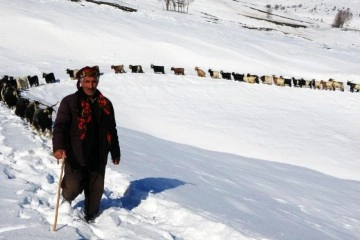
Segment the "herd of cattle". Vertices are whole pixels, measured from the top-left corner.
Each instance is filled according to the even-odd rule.
[[[21,91],[30,87],[39,86],[39,80],[37,76],[32,76],[20,77],[15,79],[6,75],[1,78],[0,83],[0,100],[4,102],[10,109],[15,109],[15,114],[25,120],[37,131],[39,135],[44,134],[42,135],[49,134],[51,137],[52,131],[52,113],[55,111],[53,107],[56,105],[48,106],[37,101],[33,101],[29,99],[25,98],[21,96]],[[46,83],[55,83],[55,78],[53,73],[47,74],[43,73],[43,77]]]
[[[0,79],[0,100],[4,102],[9,108],[15,108],[15,114],[24,119],[40,134],[52,133],[52,114],[54,110],[53,106],[57,105],[48,106],[39,102],[24,98],[21,95],[21,91],[30,87],[39,86],[39,80],[38,76],[28,76],[16,78],[6,75]],[[234,80],[235,81],[257,84],[261,83],[271,85],[296,87],[329,90],[337,90],[344,91],[344,83],[330,78],[328,81],[314,79],[310,80],[299,79],[278,77],[274,75],[268,76],[260,76],[248,74],[241,74],[233,72],[215,71],[209,68],[208,72],[210,77],[216,79]],[[42,77],[47,84],[53,83],[57,82],[53,73],[42,73]],[[126,73],[124,65],[111,65],[110,69],[113,69],[115,73]],[[144,73],[143,69],[141,65],[128,65],[132,73]],[[360,84],[352,83],[351,81],[347,81],[351,92],[360,92]],[[150,67],[156,73],[165,74],[165,67],[151,64]],[[185,68],[171,67],[170,71],[173,71],[175,75],[185,75]],[[66,73],[70,76],[71,79],[76,79],[76,74],[79,69],[66,69]],[[195,67],[196,74],[200,77],[206,77],[206,72],[198,67]]]
[[[295,77],[290,78],[278,77],[274,75],[265,76],[260,76],[248,74],[241,74],[233,72],[215,71],[211,69],[208,69],[209,77],[216,79],[235,80],[233,81],[245,82],[253,84],[258,84],[261,82],[264,84],[272,85],[283,86],[318,89],[327,90],[337,90],[344,91],[344,83],[330,78],[330,79],[326,81],[322,80],[306,80],[302,78],[298,79],[294,78]],[[352,83],[351,81],[347,81],[347,85],[349,85],[351,92],[360,92],[360,84]],[[123,64],[121,65],[111,65],[111,69],[113,69],[115,73],[126,73],[125,69]],[[141,65],[129,65],[129,69],[130,69],[132,73],[144,73]],[[156,66],[152,64],[149,66],[153,69],[154,73],[158,73],[165,74],[165,70],[164,66]],[[185,75],[185,72],[184,68],[179,68],[171,67],[170,71],[173,71],[175,75]],[[206,77],[206,72],[198,67],[195,67],[196,74],[200,77]]]

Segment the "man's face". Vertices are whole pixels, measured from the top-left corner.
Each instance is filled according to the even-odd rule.
[[[86,76],[82,78],[81,86],[84,92],[87,96],[91,97],[95,94],[97,87],[98,83],[98,79],[99,78],[90,76]]]

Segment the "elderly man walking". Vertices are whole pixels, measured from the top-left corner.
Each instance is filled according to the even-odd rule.
[[[99,213],[99,208],[104,188],[105,169],[109,152],[112,160],[115,165],[119,164],[121,155],[113,106],[110,100],[104,96],[97,88],[99,81],[99,70],[98,66],[90,67],[86,66],[78,71],[77,75],[78,83],[78,91],[63,98],[60,104],[53,129],[53,152],[56,159],[66,159],[65,164],[65,173],[61,183],[62,193],[64,200],[70,203],[80,194],[84,191],[85,198],[83,210],[84,214],[84,219],[88,222],[93,222]]]

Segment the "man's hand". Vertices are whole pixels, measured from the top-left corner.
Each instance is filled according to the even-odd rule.
[[[59,150],[56,150],[53,154],[55,158],[59,160],[59,159],[63,159],[67,157],[66,156],[65,150],[61,149],[57,149]]]
[[[118,165],[120,162],[120,157],[119,157],[117,158],[116,158],[112,160],[114,165]]]

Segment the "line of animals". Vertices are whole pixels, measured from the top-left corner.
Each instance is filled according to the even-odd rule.
[[[264,84],[282,86],[296,87],[326,90],[337,90],[344,91],[344,83],[331,78],[327,81],[321,80],[304,80],[303,78],[297,79],[293,77],[291,78],[278,77],[274,75],[264,75],[260,77],[256,75],[246,74],[241,74],[233,72],[215,71],[211,69],[208,69],[209,76],[214,79],[220,79],[231,80],[253,84],[259,84],[260,80]],[[25,89],[30,87],[39,85],[39,80],[37,76],[29,76],[19,77],[15,79],[6,75],[1,79],[0,92],[2,87],[5,82],[9,82],[10,84],[18,89]],[[42,77],[44,78],[46,83],[56,83],[54,73],[42,73]],[[350,88],[351,92],[360,92],[360,85],[347,80],[347,84]],[[129,68],[132,73],[144,73],[143,69],[141,65],[129,65]],[[114,70],[115,73],[126,73],[124,65],[111,65],[110,68]],[[150,67],[156,73],[165,74],[165,67],[151,64]],[[185,75],[185,69],[180,67],[171,67],[170,71],[173,71],[175,75]],[[75,80],[78,69],[66,69],[66,73],[70,76],[71,79]],[[206,72],[198,67],[195,67],[196,74],[200,77],[206,77]]]
[[[0,80],[0,100],[4,102],[11,110],[15,109],[15,114],[26,121],[31,127],[35,129],[38,135],[47,135],[51,137],[52,133],[52,113],[55,112],[54,107],[57,103],[51,106],[48,106],[38,101],[33,101],[29,99],[25,98],[21,96],[21,90],[22,90],[31,86],[39,86],[38,76],[30,76],[22,78],[17,78],[15,79],[6,75]],[[48,79],[45,78],[46,73],[45,75],[43,75],[47,83],[55,83],[55,78],[53,74],[49,75]],[[50,77],[53,80],[49,81]]]
[[[20,77],[15,78],[4,74],[0,81],[0,101],[3,101],[11,109],[15,108],[15,114],[28,122],[37,131],[39,135],[49,133],[51,136],[52,130],[52,113],[55,111],[53,107],[57,105],[48,106],[37,101],[34,101],[21,97],[21,91],[29,88],[39,86],[39,79],[37,75]],[[309,80],[290,78],[276,77],[275,75],[258,77],[257,75],[233,73],[220,71],[214,71],[210,68],[208,72],[211,78],[231,80],[253,84],[262,82],[264,84],[283,86],[289,86],[328,90],[337,90],[344,91],[344,84],[331,78],[327,81]],[[47,84],[55,83],[56,81],[54,73],[42,73],[42,76]],[[110,68],[113,69],[115,73],[126,73],[124,65],[111,65]],[[151,64],[150,66],[155,73],[165,74],[165,67]],[[141,65],[128,65],[132,73],[144,73]],[[347,81],[351,92],[360,92],[360,84],[352,83],[351,81]],[[179,68],[171,67],[170,71],[173,71],[175,75],[185,75],[185,68]],[[78,69],[66,69],[66,73],[70,76],[71,79],[75,80]],[[206,73],[198,67],[194,69],[199,77],[206,77]],[[45,107],[40,107],[41,104]]]
[[[233,72],[215,71],[209,68],[208,72],[211,78],[218,79],[232,80],[241,82],[245,82],[253,84],[255,83],[259,84],[260,81],[265,84],[271,85],[273,84],[278,86],[301,87],[316,89],[331,90],[335,91],[337,89],[344,92],[344,83],[330,78],[328,81],[320,80],[320,81],[313,79],[312,80],[296,79],[294,77],[290,79],[288,78],[278,77],[274,75],[270,76],[264,76],[266,75],[260,77],[256,75],[246,74],[241,74]],[[111,65],[111,69],[113,69],[115,73],[126,73],[125,69],[123,64],[119,65]],[[347,81],[347,85],[350,85],[350,92],[360,92],[360,84],[352,83],[351,81]],[[132,73],[144,73],[141,65],[129,65],[129,69],[130,69]],[[164,66],[157,66],[152,64],[149,66],[153,69],[154,73],[158,73],[165,74],[165,70]],[[179,68],[171,67],[170,71],[173,71],[175,75],[185,75],[184,68]],[[199,77],[206,77],[206,72],[198,67],[194,69]],[[74,70],[67,69],[67,73],[71,76],[71,71],[77,71],[76,69]]]

